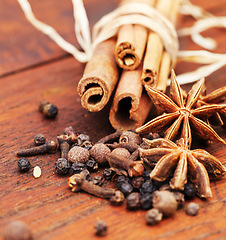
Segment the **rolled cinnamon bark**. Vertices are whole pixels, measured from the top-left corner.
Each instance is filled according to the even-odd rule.
[[[128,71],[124,70],[120,79],[113,101],[110,111],[109,118],[111,125],[116,129],[121,128],[124,130],[129,130],[134,129],[142,125],[145,121],[152,105],[150,99],[144,90],[142,84],[140,80],[141,74],[141,69],[136,70]]]
[[[118,32],[118,37],[116,45],[115,55],[116,59],[117,62],[120,67],[126,70],[134,70],[140,65],[146,45],[147,37],[147,30],[144,26],[128,24],[121,27],[120,28]],[[136,2],[148,4],[148,5],[153,6],[155,2],[155,0],[122,0],[120,5],[121,5],[132,2]]]
[[[101,43],[97,46],[90,61],[86,65],[83,76],[79,82],[77,89],[78,93],[81,98],[81,103],[84,108],[91,112],[95,112],[99,111],[104,108],[104,107],[108,102],[113,91],[118,81],[119,70],[117,64],[115,60],[114,52],[115,46],[115,39],[112,38]]]
[[[160,37],[156,33],[150,32],[148,38],[147,43],[147,47],[144,59],[143,70],[141,80],[144,85],[147,84],[153,87],[157,87],[159,79],[160,73],[161,71],[161,89],[165,89],[164,84],[166,85],[172,62],[173,61],[165,61],[170,57],[168,53],[164,50],[163,44]],[[180,5],[180,0],[158,0],[155,7],[158,11],[166,17],[175,25],[175,21],[178,13],[179,3]],[[164,63],[162,66],[162,61],[164,58]],[[165,75],[164,70],[166,73]],[[167,78],[164,77],[167,76]]]

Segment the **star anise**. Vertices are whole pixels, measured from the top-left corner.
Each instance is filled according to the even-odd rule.
[[[206,95],[200,94],[200,96],[196,104],[196,107],[199,107],[205,105],[215,104],[222,103],[225,101],[226,97],[226,86],[223,87],[218,89],[217,89],[209,94]],[[206,120],[207,121],[211,122],[211,124],[220,125],[226,125],[226,109],[220,109],[220,110],[216,112]]]
[[[149,96],[152,100],[156,107],[164,112],[163,114],[153,119],[144,125],[136,129],[137,134],[138,133],[159,132],[164,131],[164,137],[171,140],[182,138],[185,140],[185,144],[189,149],[191,146],[192,136],[191,129],[193,129],[198,135],[204,139],[218,141],[226,145],[226,143],[215,131],[211,126],[201,119],[214,115],[213,113],[226,110],[226,104],[211,104],[205,105],[195,108],[197,102],[201,93],[204,82],[204,78],[195,83],[187,95],[186,99],[184,99],[183,91],[177,82],[176,77],[174,71],[172,71],[171,76],[170,97],[158,90],[149,86],[145,86],[147,92]]]
[[[149,162],[151,166],[154,162],[155,167],[151,172],[150,177],[153,179],[161,182],[171,178],[170,183],[171,188],[174,189],[183,190],[184,186],[187,182],[187,178],[196,185],[197,189],[197,193],[200,197],[205,198],[211,197],[212,193],[210,187],[209,177],[212,178],[220,178],[225,174],[226,169],[217,158],[210,154],[206,151],[202,149],[198,149],[192,150],[187,149],[185,143],[183,139],[178,140],[176,144],[170,140],[162,138],[153,140],[143,139],[146,146],[145,148],[139,148],[140,159],[145,162]]]

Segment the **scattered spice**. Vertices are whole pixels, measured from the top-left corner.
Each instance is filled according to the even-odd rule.
[[[39,178],[41,175],[41,168],[38,166],[36,166],[35,168],[34,166],[33,173],[34,178]]]
[[[30,168],[31,167],[29,159],[25,158],[22,158],[18,160],[18,167],[20,172],[27,172]]]
[[[191,199],[197,194],[202,197],[207,197],[210,189],[208,184],[209,178],[205,177],[205,167],[211,177],[217,178],[223,176],[225,169],[223,165],[215,158],[207,152],[203,150],[191,150],[186,147],[183,138],[179,140],[175,143],[168,139],[162,138],[157,134],[152,133],[147,136],[152,140],[145,138],[141,140],[140,136],[132,131],[117,131],[93,145],[87,134],[77,134],[72,127],[67,127],[62,135],[57,136],[61,157],[56,161],[55,168],[57,174],[64,175],[71,173],[67,183],[73,192],[77,192],[81,190],[85,192],[101,198],[109,199],[110,204],[117,206],[121,205],[126,198],[126,205],[127,209],[132,210],[141,209],[148,210],[145,217],[148,225],[154,225],[161,221],[164,215],[166,217],[172,216],[178,208],[182,208],[186,199]],[[57,149],[57,144],[53,141],[48,141],[42,145],[31,148],[18,151],[17,155],[23,154],[32,155],[43,153],[51,153]],[[198,212],[198,205],[189,204],[185,209],[186,213],[195,216]],[[22,157],[18,162],[18,167],[25,170],[28,159]],[[36,179],[41,176],[41,170],[37,165],[32,173]],[[116,183],[116,187],[105,187],[106,179]],[[187,182],[187,176],[180,169],[181,163],[185,170],[189,168],[189,182]],[[196,182],[192,177],[193,172],[191,170],[194,166],[194,173],[199,178]],[[99,166],[105,167],[100,176]],[[170,179],[174,170],[174,174],[171,180]]]
[[[153,195],[153,208],[155,208],[162,212],[165,217],[167,217],[171,216],[176,212],[178,205],[176,200],[173,194],[169,191],[155,191]]]
[[[98,169],[98,164],[95,160],[91,159],[89,159],[86,163],[86,168],[91,172],[97,171]]]
[[[82,190],[86,192],[101,198],[110,198],[115,194],[115,190],[111,188],[104,188],[94,184],[91,182],[87,181],[83,175],[83,174],[79,173],[81,174],[76,174],[71,176],[68,180],[68,184],[70,188],[71,188],[73,192],[78,192],[76,191]]]
[[[90,154],[88,150],[82,147],[79,146],[75,146],[71,148],[68,153],[68,160],[71,162],[76,162],[85,163],[89,160]]]
[[[86,167],[84,163],[76,162],[72,164],[70,170],[69,171],[71,175],[72,175],[82,172],[84,170],[85,170]]]
[[[126,205],[127,209],[131,210],[135,210],[139,208],[140,206],[140,193],[136,192],[133,192],[129,194],[126,198]]]
[[[106,155],[110,153],[111,151],[105,144],[101,143],[98,143],[94,145],[90,150],[90,156],[96,160],[99,165],[105,165],[107,163],[106,156]]]
[[[56,172],[61,175],[66,175],[69,171],[71,167],[71,166],[68,160],[64,158],[60,158],[56,161],[55,168]]]
[[[161,220],[162,222],[163,215],[158,209],[154,208],[153,208],[148,211],[147,212],[145,216],[146,222],[149,225],[155,225],[159,223]]]
[[[59,135],[61,136],[57,136],[57,141],[58,139],[59,146],[61,153],[61,158],[68,159],[68,153],[70,148],[71,142],[71,137],[67,135]]]
[[[186,206],[186,207],[185,211],[187,215],[194,216],[196,216],[198,213],[199,209],[199,205],[196,203],[192,202],[190,203]]]
[[[52,104],[47,101],[44,100],[40,102],[39,107],[39,111],[43,113],[43,115],[47,118],[54,119],[57,115],[58,113],[58,109],[56,105]]]
[[[110,203],[113,205],[117,206],[121,205],[124,201],[125,197],[123,193],[120,191],[115,191],[115,193],[110,199]]]
[[[3,231],[3,240],[34,240],[33,235],[28,225],[25,223],[21,221],[13,221],[9,223]]]
[[[17,153],[17,156],[22,156],[22,157],[38,155],[38,154],[53,153],[56,151],[57,147],[57,145],[55,141],[47,141],[45,144],[38,146],[26,149],[19,150]]]
[[[34,142],[36,146],[42,145],[45,144],[46,140],[45,136],[42,134],[37,134],[34,138]]]
[[[107,233],[107,226],[106,222],[102,220],[98,220],[96,224],[95,225],[94,229],[95,233],[95,235],[100,236],[105,236]]]

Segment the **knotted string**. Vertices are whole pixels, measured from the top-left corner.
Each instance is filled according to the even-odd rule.
[[[81,62],[87,62],[91,57],[96,46],[100,43],[116,35],[121,25],[128,24],[139,24],[157,33],[162,39],[165,49],[170,55],[173,61],[177,59],[181,59],[204,64],[208,63],[209,65],[201,67],[192,72],[182,74],[177,76],[178,82],[183,84],[199,80],[200,78],[209,76],[210,74],[224,66],[226,63],[226,54],[216,54],[206,51],[178,51],[179,46],[177,33],[174,27],[169,20],[162,15],[154,8],[146,4],[140,3],[129,3],[121,6],[103,17],[94,25],[91,40],[89,23],[83,2],[82,0],[72,0],[73,6],[73,11],[75,22],[75,32],[77,40],[83,51],[79,51],[76,47],[66,41],[58,34],[54,28],[36,19],[33,13],[30,5],[27,0],[18,0],[21,7],[24,12],[27,19],[33,26],[50,37],[54,41],[64,50],[68,52],[74,56],[74,58]],[[178,32],[180,36],[191,35],[193,41],[199,45],[207,49],[211,49],[216,45],[213,39],[204,38],[199,34],[203,31],[211,27],[226,27],[226,18],[222,17],[214,17],[200,7],[192,5],[189,0],[181,0],[182,2],[181,12],[184,14],[189,14],[199,20],[190,28],[182,29]]]

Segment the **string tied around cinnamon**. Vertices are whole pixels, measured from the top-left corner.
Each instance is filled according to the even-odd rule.
[[[119,27],[125,24],[139,24],[157,33],[161,38],[165,48],[170,55],[172,60],[175,61],[179,58],[184,60],[188,59],[188,54],[191,61],[205,64],[208,62],[209,65],[199,68],[193,72],[182,74],[177,77],[180,84],[196,81],[202,77],[206,77],[215,71],[226,65],[226,54],[216,54],[206,51],[205,52],[205,57],[203,57],[204,51],[178,51],[179,47],[177,32],[171,22],[161,14],[154,8],[143,3],[130,3],[120,6],[110,13],[101,18],[93,27],[92,39],[91,40],[89,23],[85,8],[82,0],[72,0],[73,6],[73,10],[75,21],[75,32],[78,42],[83,50],[84,51],[80,51],[74,46],[65,40],[58,34],[54,28],[38,20],[33,13],[30,5],[27,0],[18,0],[21,7],[24,12],[27,19],[32,25],[42,32],[47,35],[63,49],[71,54],[80,62],[85,62],[89,61],[96,46],[100,43],[116,35]],[[193,41],[205,48],[209,49],[214,47],[214,41],[209,39],[204,39],[200,33],[205,30],[214,26],[217,27],[226,27],[226,18],[222,17],[214,17],[210,14],[199,7],[191,4],[189,0],[182,0],[181,12],[184,14],[190,14],[199,20],[190,28],[179,30],[179,36],[191,35]]]

